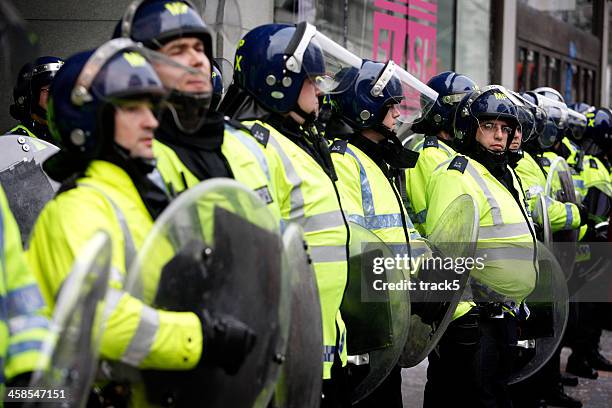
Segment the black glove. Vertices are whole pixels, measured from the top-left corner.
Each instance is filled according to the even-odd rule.
[[[166,263],[162,269],[158,287],[158,292],[154,300],[153,306],[162,309],[182,312],[185,311],[198,311],[203,305],[202,294],[206,285],[206,281],[208,274],[209,259],[206,253],[207,247],[200,240],[192,240],[184,246]]]
[[[580,218],[580,226],[585,225],[588,223],[589,219],[589,211],[587,207],[585,205],[581,204],[577,204],[579,210]]]
[[[203,349],[200,364],[205,364],[218,366],[224,369],[227,374],[232,375],[238,371],[246,357],[254,347],[256,340],[256,335],[247,325],[233,317],[228,315],[213,315],[204,310],[199,316],[202,324],[203,342]]]

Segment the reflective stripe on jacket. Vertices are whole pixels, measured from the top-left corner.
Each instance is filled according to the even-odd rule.
[[[271,133],[265,150],[268,160],[274,193],[280,208],[281,217],[284,223],[297,222],[304,228],[305,236],[313,262],[320,298],[322,313],[324,349],[323,352],[323,379],[331,378],[331,368],[336,354],[340,356],[343,366],[346,365],[346,329],[340,313],[340,307],[347,282],[347,260],[348,232],[346,222],[334,183],[320,165],[304,150],[268,124],[259,121],[243,123],[248,127],[256,123],[267,129]]]
[[[125,217],[134,246],[138,250],[151,229],[153,222],[132,181],[124,170],[109,162],[96,160],[89,165],[84,177],[77,181],[77,187],[61,193],[47,204],[36,223],[27,256],[44,298],[52,308],[58,292],[79,252],[97,230],[105,230],[112,238],[112,269],[107,300],[112,310],[108,318],[101,342],[101,354],[103,358],[121,361],[141,368],[164,369],[191,369],[198,363],[202,349],[201,323],[195,314],[187,312],[172,312],[153,309],[122,290],[125,273],[125,237],[113,203]]]

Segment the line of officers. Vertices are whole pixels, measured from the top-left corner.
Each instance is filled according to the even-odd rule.
[[[58,293],[85,243],[101,228],[113,237],[112,273],[108,298],[112,305],[100,346],[101,357],[143,369],[191,371],[210,364],[234,373],[257,340],[247,323],[204,312],[174,312],[150,307],[121,289],[131,251],[138,251],[157,218],[178,194],[210,178],[233,178],[256,192],[282,224],[297,223],[303,227],[319,291],[323,341],[322,368],[321,408],[351,406],[351,381],[347,353],[351,338],[340,309],[347,282],[350,221],[372,231],[384,242],[405,244],[428,235],[453,199],[470,194],[479,209],[479,244],[490,242],[509,246],[526,243],[536,246],[536,231],[530,215],[546,183],[547,167],[559,155],[573,167],[576,189],[585,198],[580,205],[548,199],[546,206],[553,231],[579,229],[584,240],[607,240],[607,213],[595,209],[601,201],[591,186],[611,183],[608,155],[612,150],[612,111],[580,104],[569,109],[558,92],[547,87],[519,95],[500,86],[480,87],[465,75],[445,71],[421,85],[390,61],[345,62],[312,25],[267,24],[250,30],[237,44],[232,83],[226,91],[214,59],[211,32],[196,9],[188,2],[154,0],[134,3],[115,29],[114,39],[97,48],[67,58],[40,57],[21,70],[10,112],[21,123],[8,133],[47,140],[61,149],[44,163],[46,174],[62,186],[39,214],[23,253],[20,234],[4,195],[0,196],[2,295],[5,314],[1,328],[3,382],[11,386],[27,385],[41,346]],[[530,314],[524,301],[536,285],[534,258],[502,252],[471,278],[505,300],[487,303],[461,302],[454,311],[452,323],[429,357],[424,406],[496,407],[557,405],[582,406],[562,391],[576,379],[561,376],[558,365],[514,388],[508,386],[517,322]],[[598,369],[612,371],[612,364],[598,352],[602,323],[593,318],[597,305],[582,318],[581,332],[568,342],[574,349],[566,370],[581,377],[596,378]],[[374,393],[356,405],[402,407],[400,366],[396,366]],[[425,135],[408,150],[400,142],[401,133]],[[126,404],[106,397],[106,405]]]

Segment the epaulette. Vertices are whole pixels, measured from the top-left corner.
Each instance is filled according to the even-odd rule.
[[[596,160],[592,158],[589,159],[589,164],[592,169],[598,169],[598,165]]]
[[[245,131],[251,134],[262,146],[266,147],[269,140],[270,132],[267,128],[258,123],[256,123],[250,128],[241,123],[240,121],[226,117],[225,120],[228,124],[237,129]]]
[[[333,153],[345,154],[347,148],[348,142],[349,141],[338,139],[332,143],[332,144],[330,148],[330,152]]]
[[[435,136],[426,136],[424,140],[423,149],[431,147],[438,148],[439,146],[438,138]]]
[[[551,166],[551,162],[549,158],[545,157],[540,157],[537,159],[540,165],[540,166],[545,167],[549,167]]]
[[[466,168],[468,164],[468,160],[466,157],[462,156],[456,156],[450,163],[448,167],[449,170],[456,170],[462,172],[460,173],[464,173]]]

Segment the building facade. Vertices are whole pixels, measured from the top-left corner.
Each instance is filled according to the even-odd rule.
[[[607,0],[257,0],[216,0],[226,4],[226,29],[216,37],[215,51],[229,61],[233,60],[234,41],[246,30],[267,22],[295,22],[305,20],[317,25],[318,29],[361,57],[382,60],[392,59],[425,83],[435,73],[451,69],[468,75],[481,85],[496,83],[520,91],[528,90],[540,86],[550,86],[559,89],[569,103],[580,101],[608,106],[611,97],[610,82],[612,58],[609,24],[611,8]],[[95,46],[108,39],[130,0],[53,0],[12,0],[16,7],[40,37],[40,53],[65,57],[75,52]],[[8,112],[13,84],[0,84],[0,102],[5,108],[0,110],[0,130],[7,129],[14,123]],[[194,0],[210,24],[212,17],[205,14],[206,0]]]

